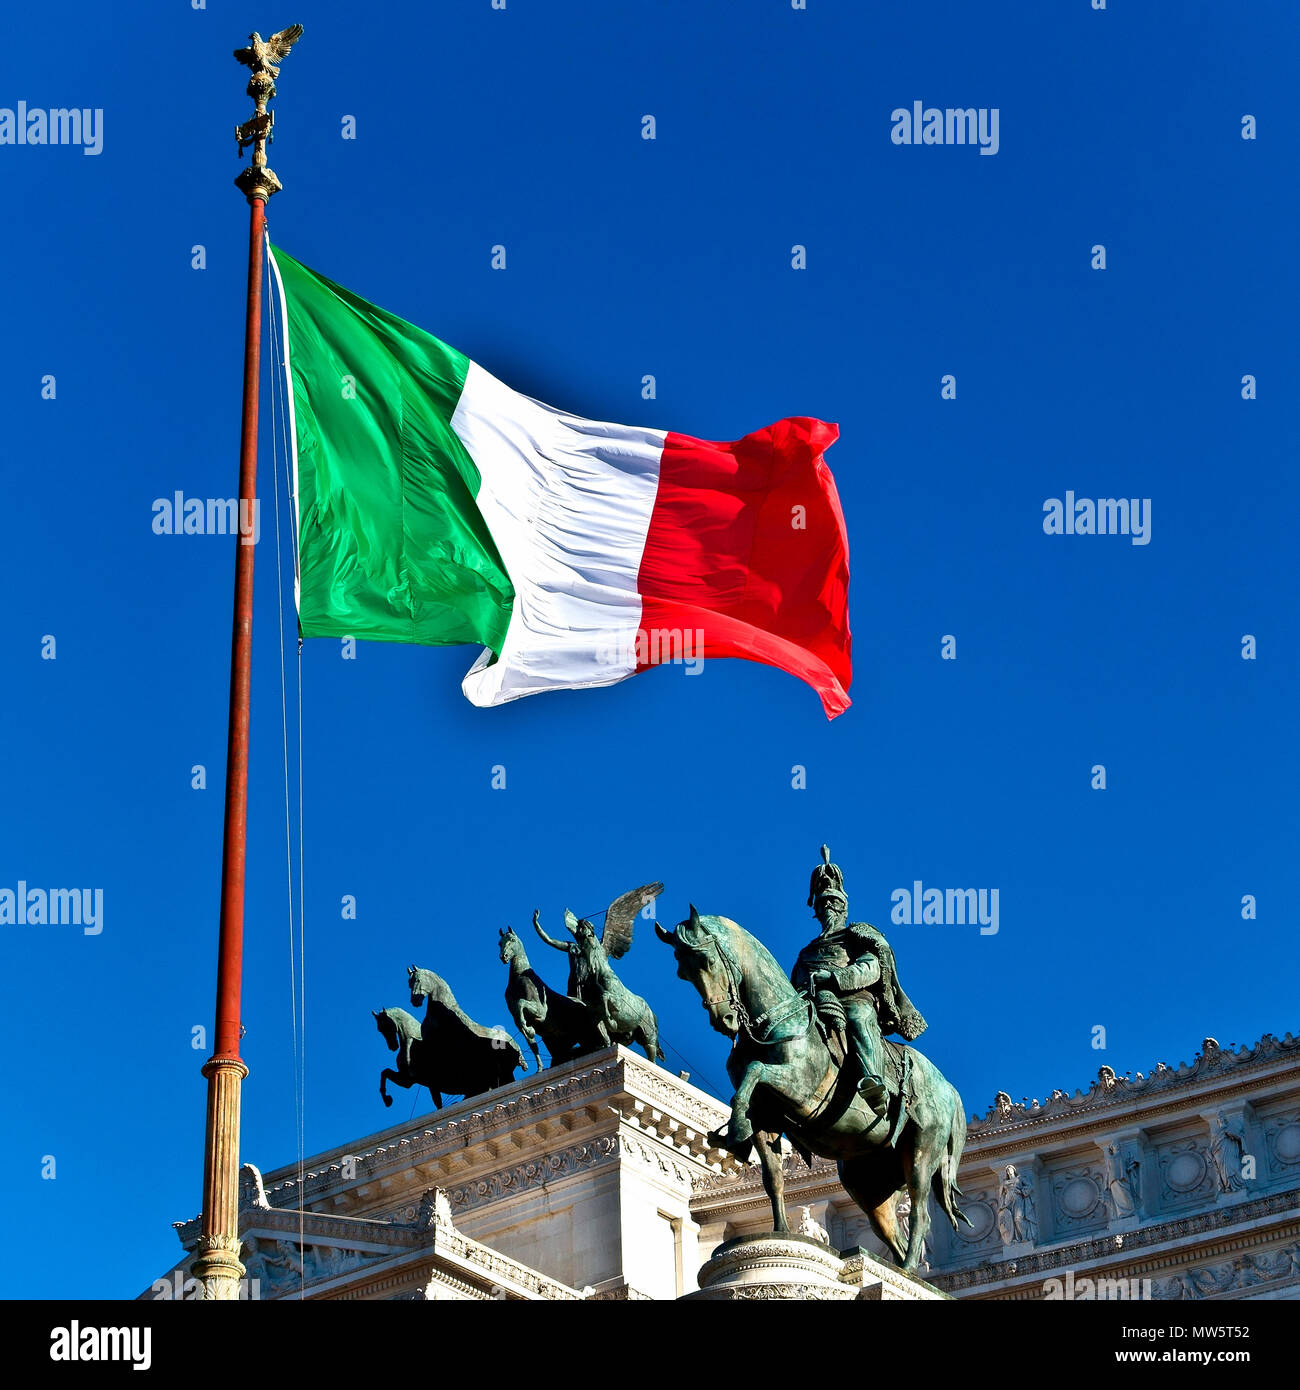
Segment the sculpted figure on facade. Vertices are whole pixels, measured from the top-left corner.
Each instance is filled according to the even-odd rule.
[[[1210,1118],[1210,1155],[1221,1193],[1229,1193],[1242,1190],[1245,1185],[1240,1175],[1245,1146],[1245,1138],[1237,1126],[1220,1111]]]
[[[241,1258],[245,1267],[245,1276],[251,1285],[254,1279],[259,1280],[264,1289],[271,1290],[284,1285],[292,1279],[305,1277],[305,1269],[293,1242],[281,1238],[272,1242],[267,1239],[248,1236],[243,1239]]]
[[[1038,1224],[1032,1186],[1020,1175],[1015,1165],[1006,1165],[999,1188],[997,1224],[1004,1245],[1019,1242],[1037,1243],[1038,1238]]]
[[[829,1246],[830,1242],[829,1235],[825,1228],[813,1217],[811,1207],[804,1204],[800,1209],[800,1214],[796,1229],[797,1234],[816,1240],[821,1243]]]
[[[1113,1214],[1118,1220],[1136,1216],[1139,1198],[1139,1161],[1132,1155],[1122,1155],[1118,1144],[1112,1141],[1105,1146],[1105,1161],[1108,1191]]]

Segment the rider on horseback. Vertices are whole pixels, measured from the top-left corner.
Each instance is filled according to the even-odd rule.
[[[822,926],[822,933],[801,951],[790,977],[794,987],[811,1000],[828,1032],[843,1029],[859,1069],[858,1092],[879,1113],[885,1112],[887,1093],[882,1073],[883,1033],[895,1033],[912,1042],[927,1026],[898,983],[893,953],[884,937],[871,924],[847,922],[848,902],[840,867],[830,862],[828,846],[822,846],[822,862],[812,872],[808,902]]]

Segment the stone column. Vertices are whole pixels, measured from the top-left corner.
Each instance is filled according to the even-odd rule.
[[[242,1082],[249,1070],[238,1057],[212,1057],[201,1070],[209,1080],[203,1206],[204,1227],[198,1241],[193,1275],[199,1284],[198,1298],[205,1300],[237,1300],[245,1271],[239,1257],[241,1243],[238,1236],[240,1117],[240,1094]]]
[[[698,1288],[698,1272],[702,1263],[700,1245],[701,1226],[688,1215],[681,1217],[678,1233],[678,1252],[680,1289],[682,1293],[688,1293]]]

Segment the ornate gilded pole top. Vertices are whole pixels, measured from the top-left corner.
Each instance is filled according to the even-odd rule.
[[[279,64],[304,32],[302,24],[294,24],[263,41],[259,33],[251,33],[248,47],[235,50],[233,56],[251,70],[247,93],[255,102],[254,116],[235,129],[239,155],[250,145],[253,149],[252,164],[241,171],[235,182],[251,203],[255,199],[266,201],[283,186],[267,164],[265,144],[273,138],[274,113],[267,111],[267,102],[276,95],[275,79],[279,76]]]

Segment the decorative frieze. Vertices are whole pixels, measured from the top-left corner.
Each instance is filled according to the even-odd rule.
[[[1295,1191],[1284,1191],[1233,1206],[1217,1208],[1165,1222],[1149,1224],[1123,1234],[1100,1236],[1086,1241],[1057,1245],[1016,1258],[1014,1272],[1001,1263],[986,1263],[953,1271],[932,1270],[927,1278],[953,1295],[976,1290],[985,1285],[1005,1282],[1013,1273],[1017,1280],[1034,1279],[1039,1282],[1067,1268],[1079,1269],[1100,1262],[1135,1262],[1140,1252],[1165,1245],[1175,1247],[1164,1262],[1178,1261],[1189,1240],[1197,1240],[1202,1245],[1218,1240],[1228,1227],[1240,1230],[1242,1242],[1264,1244],[1273,1236],[1262,1228],[1269,1219],[1286,1213],[1294,1217],[1286,1229],[1300,1236],[1300,1204]]]
[[[487,1202],[494,1202],[575,1173],[616,1159],[620,1150],[620,1137],[611,1135],[599,1138],[590,1143],[577,1144],[477,1178],[469,1184],[450,1188],[449,1195],[453,1210],[465,1210]]]

